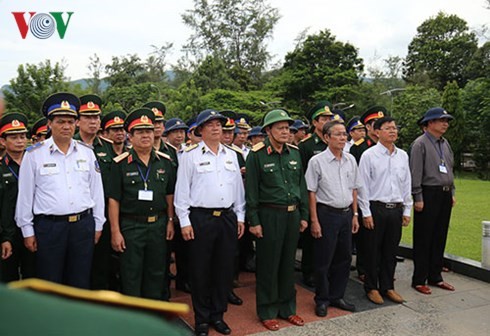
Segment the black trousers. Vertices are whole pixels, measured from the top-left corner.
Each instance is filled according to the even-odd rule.
[[[192,299],[196,325],[203,323],[208,323],[222,319],[224,313],[227,309],[227,297],[232,288],[233,272],[238,239],[237,218],[234,212],[230,210],[222,212],[220,216],[215,216],[212,211],[191,208],[190,219],[194,233],[195,239],[188,241],[190,281],[192,290]]]
[[[430,283],[437,283],[443,281],[441,273],[443,265],[443,259],[452,208],[452,195],[451,191],[445,191],[441,188],[423,188],[424,209],[420,212],[414,212],[413,241],[414,271],[412,279],[412,286],[423,285],[428,281]]]
[[[74,222],[55,220],[42,216],[35,216],[34,221],[34,229],[37,242],[36,263],[36,269],[37,277],[42,279],[75,287],[89,289],[92,259],[93,255],[95,234],[95,222],[92,214],[87,214],[78,221]]]
[[[359,276],[365,275],[365,265],[364,258],[366,254],[365,245],[364,240],[365,240],[364,236],[366,229],[362,224],[362,213],[360,209],[358,209],[359,217],[359,229],[357,233],[353,235],[354,241],[356,245],[356,266],[357,272]]]
[[[396,252],[401,238],[403,209],[401,208],[387,208],[382,205],[371,203],[370,207],[374,223],[374,229],[370,230],[365,230],[364,235],[365,251],[367,251],[364,258],[365,263],[366,279],[364,285],[366,292],[376,288],[382,292],[395,288],[393,282],[396,264]]]
[[[316,294],[314,299],[316,304],[328,304],[333,301],[343,298],[346,288],[349,276],[352,256],[351,252],[352,234],[352,211],[344,212],[343,213],[335,212],[319,204],[317,206],[317,212],[322,232],[322,237],[314,240],[316,288]]]
[[[175,258],[176,268],[177,271],[176,276],[175,283],[177,287],[182,287],[185,283],[189,283],[189,255],[187,243],[183,238],[178,221],[175,225],[175,234],[172,243],[173,250],[175,254]]]

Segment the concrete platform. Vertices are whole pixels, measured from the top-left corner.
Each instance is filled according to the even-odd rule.
[[[405,261],[397,264],[395,288],[407,301],[403,304],[395,305],[391,304],[372,309],[332,318],[327,317],[321,320],[308,323],[303,327],[285,327],[275,332],[266,331],[253,334],[255,335],[295,336],[318,335],[326,336],[333,335],[337,336],[352,335],[360,336],[369,335],[419,335],[442,336],[463,335],[467,336],[480,335],[490,335],[490,284],[451,272],[443,274],[444,279],[455,287],[456,291],[452,292],[432,287],[432,295],[424,295],[417,292],[410,287],[413,264],[411,260],[407,259]],[[240,330],[234,329],[232,335],[241,335]],[[354,276],[356,272],[351,272],[351,280],[357,281]],[[356,297],[357,300],[368,300],[364,297]]]

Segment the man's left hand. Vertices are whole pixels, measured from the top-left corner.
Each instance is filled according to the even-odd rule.
[[[238,230],[238,239],[239,239],[243,236],[245,229],[245,227],[244,222],[239,221],[237,222]]]
[[[97,244],[102,234],[102,231],[96,231],[95,234],[95,244]]]
[[[410,218],[412,217],[409,216],[403,216],[402,221],[402,226],[406,227],[408,226],[410,222]]]
[[[300,223],[300,227],[299,231],[302,232],[304,232],[308,225],[308,222],[305,220],[301,220]]]

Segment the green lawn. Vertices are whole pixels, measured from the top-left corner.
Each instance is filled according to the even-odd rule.
[[[453,209],[446,248],[446,253],[464,257],[481,262],[482,221],[490,221],[490,181],[485,181],[477,180],[465,175],[464,178],[457,178],[455,182],[456,186],[456,205]],[[403,229],[402,243],[412,245],[412,227],[413,223],[408,227]]]

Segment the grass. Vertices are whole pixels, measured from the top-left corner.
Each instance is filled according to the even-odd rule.
[[[460,256],[477,261],[481,261],[482,225],[482,221],[490,221],[490,181],[483,181],[475,179],[472,175],[465,174],[455,180],[456,190],[456,204],[453,209],[445,252],[454,255]],[[403,229],[402,243],[412,246],[412,228],[413,222],[409,227]]]

